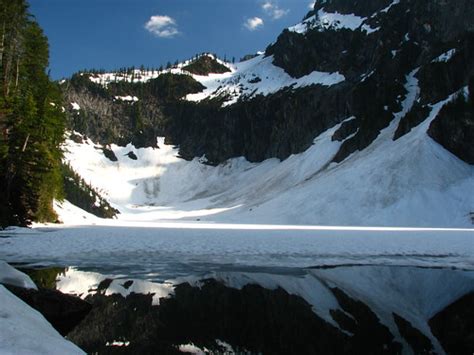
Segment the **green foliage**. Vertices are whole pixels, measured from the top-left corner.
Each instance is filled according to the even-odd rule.
[[[49,55],[48,42],[41,29],[32,19],[27,11],[27,3],[23,0],[0,0],[0,74],[1,93],[0,98],[0,197],[0,226],[15,224],[27,225],[32,221],[55,221],[57,217],[52,206],[53,199],[62,195],[62,181],[60,167],[62,155],[60,147],[63,140],[65,117],[61,110],[62,100],[59,88],[51,82],[46,72]]]
[[[82,179],[72,168],[70,165],[63,164],[61,168],[64,181],[64,197],[70,202],[88,212],[102,218],[114,218],[119,212],[110,205],[105,199],[101,197],[99,193]]]
[[[68,82],[68,84],[80,90],[87,89],[92,95],[104,98],[111,98],[111,96],[107,90],[103,86],[96,83],[92,82],[89,78],[91,74],[93,75],[98,74],[98,71],[94,70],[87,73],[82,72],[74,74]]]
[[[27,274],[32,280],[39,288],[52,289],[56,289],[57,281],[60,275],[64,275],[67,270],[66,268],[52,267],[50,268],[35,269],[25,268],[19,268],[19,270]]]

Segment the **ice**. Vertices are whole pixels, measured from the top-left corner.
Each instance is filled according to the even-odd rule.
[[[213,271],[221,271],[232,265],[232,269],[265,268],[298,268],[315,266],[360,265],[382,265],[456,268],[470,270],[474,269],[473,229],[428,229],[327,227],[256,225],[181,223],[121,223],[113,226],[64,226],[53,230],[49,227],[35,228],[36,234],[19,234],[5,240],[0,238],[0,257],[6,260],[44,265],[58,265],[95,268],[113,276],[132,271],[138,275],[153,275],[145,278],[166,281],[190,274],[203,274]],[[85,285],[74,291],[78,293],[100,280],[73,281],[72,285]]]
[[[37,289],[37,287],[34,283],[29,276],[17,270],[5,262],[0,259],[0,283],[11,285],[23,288],[32,289]]]

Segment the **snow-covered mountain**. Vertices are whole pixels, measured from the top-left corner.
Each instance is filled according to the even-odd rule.
[[[137,70],[111,73],[81,73],[62,83],[69,106],[70,129],[76,132],[66,141],[66,159],[85,180],[100,191],[121,212],[118,219],[156,221],[176,219],[255,223],[292,224],[472,227],[474,207],[474,111],[473,107],[474,45],[473,8],[469,1],[437,1],[379,0],[366,2],[316,1],[314,8],[301,23],[284,30],[277,40],[262,53],[249,60],[234,64],[224,62],[208,53],[160,71]]]

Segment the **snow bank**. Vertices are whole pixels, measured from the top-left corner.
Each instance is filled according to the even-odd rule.
[[[202,83],[206,88],[203,92],[187,95],[186,99],[190,101],[199,101],[209,98],[221,97],[225,99],[224,107],[235,103],[241,98],[245,97],[247,99],[260,95],[265,96],[286,88],[297,88],[314,85],[332,86],[344,81],[345,77],[341,74],[337,72],[333,73],[321,72],[316,71],[298,79],[294,78],[289,75],[281,68],[273,65],[273,56],[266,57],[262,54],[250,60],[235,64],[232,73],[216,74],[205,77],[194,76],[196,80]]]
[[[62,223],[68,224],[81,225],[88,225],[97,223],[100,220],[95,215],[91,214],[72,204],[68,200],[60,201],[55,200],[53,205],[55,210],[58,215],[59,219]]]
[[[30,277],[14,268],[5,262],[0,260],[0,283],[29,289],[37,289],[37,287]]]
[[[41,314],[20,300],[0,285],[0,354],[20,354],[24,355],[43,354],[51,355],[86,354],[70,342],[65,340],[44,318]]]
[[[399,121],[415,102],[419,94],[415,70],[407,76],[406,87],[408,94],[394,120],[367,149],[353,154],[339,164],[331,163],[341,144],[330,139],[339,126],[333,127],[316,138],[310,148],[283,161],[271,159],[258,163],[251,163],[242,158],[232,159],[216,167],[203,164],[201,158],[190,161],[179,159],[177,148],[163,144],[165,139],[158,139],[159,149],[111,146],[119,161],[113,163],[103,155],[101,147],[88,140],[84,145],[67,140],[65,157],[76,171],[96,188],[120,211],[119,220],[146,223],[172,220],[228,223],[309,225],[371,226],[429,227],[449,228],[454,227],[473,228],[470,214],[474,209],[474,167],[460,160],[430,138],[426,132],[431,122],[448,99],[433,105],[430,118],[396,141],[392,139]],[[139,158],[133,161],[125,154],[132,152]],[[73,212],[68,223],[75,224]],[[83,224],[84,217],[79,217],[77,222]]]

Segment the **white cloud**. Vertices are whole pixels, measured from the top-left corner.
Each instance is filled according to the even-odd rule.
[[[159,37],[164,38],[171,38],[179,34],[176,21],[172,18],[168,16],[156,15],[150,17],[149,21],[145,25],[145,29],[151,33]]]
[[[287,9],[282,9],[275,3],[271,1],[267,0],[262,4],[262,8],[265,13],[269,16],[276,20],[281,18],[287,14],[288,14],[289,10]]]
[[[264,21],[261,18],[257,17],[252,17],[254,18],[250,18],[245,21],[244,25],[248,30],[253,31],[264,25]]]

